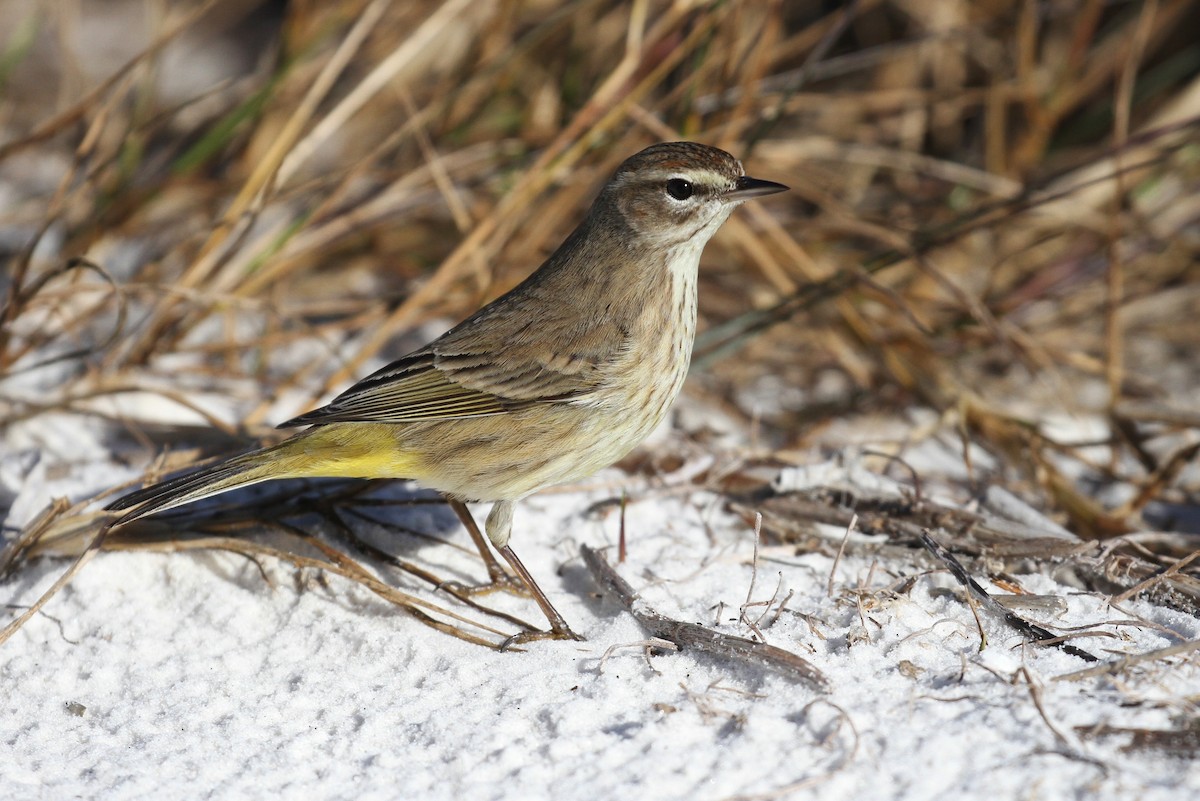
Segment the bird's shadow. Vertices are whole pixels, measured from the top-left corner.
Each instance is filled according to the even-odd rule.
[[[430,610],[444,622],[437,627],[462,630],[461,624],[476,621],[500,641],[521,630],[537,629],[538,613],[530,598],[506,593],[473,594],[469,588],[487,583],[488,570],[454,511],[439,494],[399,480],[299,479],[273,481],[232,491],[132,521],[107,531],[102,547],[106,550],[150,551],[189,558],[219,579],[250,594],[288,585],[297,593],[316,591],[328,601],[359,614],[373,617],[392,615],[396,604],[428,622]],[[61,562],[24,558],[8,576],[17,586],[17,597],[61,567]],[[598,601],[586,570],[570,561],[560,569],[565,591],[583,597],[595,611]],[[104,513],[91,512],[68,520],[71,528],[95,532]],[[335,573],[380,597],[364,604],[364,595],[340,590],[341,581],[327,581]],[[78,547],[64,550],[42,549],[40,554],[78,555]]]
[[[486,574],[455,514],[438,494],[399,480],[298,479],[274,481],[243,488],[132,522],[113,531],[114,546],[133,549],[196,550],[199,561],[224,579],[247,589],[268,576],[260,560],[258,571],[247,571],[236,562],[214,556],[209,550],[238,551],[237,542],[247,544],[242,553],[252,558],[275,552],[313,558],[328,558],[331,549],[381,573],[407,571],[427,587],[450,581],[469,583]]]

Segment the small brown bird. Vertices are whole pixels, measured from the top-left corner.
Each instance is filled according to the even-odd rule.
[[[576,637],[509,546],[515,502],[543,488],[584,478],[622,458],[661,422],[678,393],[688,370],[695,329],[698,261],[705,244],[741,201],[786,190],[782,184],[747,177],[740,162],[724,151],[692,142],[656,144],[627,159],[604,187],[582,222],[536,273],[434,341],[361,380],[323,407],[284,423],[279,427],[312,426],[287,440],[128,494],[107,508],[127,511],[113,526],[239,487],[273,479],[311,477],[408,478],[445,494],[486,559],[493,584],[509,578],[490,553],[464,502],[494,501],[485,525],[487,538],[521,578],[549,620],[550,630],[520,636]]]

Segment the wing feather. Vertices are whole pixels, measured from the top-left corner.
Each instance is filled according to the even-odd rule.
[[[433,356],[414,354],[391,364],[354,385],[323,407],[283,423],[281,428],[338,422],[378,422],[401,423],[502,414],[508,411],[501,397],[472,389],[456,382],[435,367]]]
[[[500,415],[535,404],[585,401],[604,385],[612,360],[625,351],[629,336],[629,328],[610,319],[575,320],[572,324],[556,326],[563,333],[555,344],[533,340],[527,317],[510,306],[507,317],[489,316],[487,307],[426,347],[392,363],[347,389],[328,405],[283,423],[280,428],[339,422],[371,422],[404,423]]]

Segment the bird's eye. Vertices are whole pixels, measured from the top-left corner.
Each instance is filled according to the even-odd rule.
[[[679,178],[672,178],[666,182],[666,190],[668,195],[678,201],[683,201],[688,199],[693,196],[694,192],[693,185],[689,181]]]

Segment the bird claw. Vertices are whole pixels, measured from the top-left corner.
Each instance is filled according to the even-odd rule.
[[[531,642],[545,640],[564,640],[585,641],[584,637],[575,633],[571,628],[564,623],[561,627],[553,627],[547,630],[533,630],[512,635],[500,644],[499,650],[503,652],[515,646]]]

